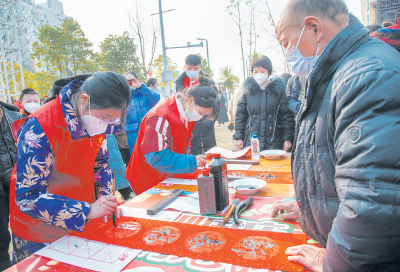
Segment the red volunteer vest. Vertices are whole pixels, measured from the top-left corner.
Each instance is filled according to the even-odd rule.
[[[191,86],[190,84],[190,80],[189,77],[185,77],[184,81],[183,82],[184,89],[185,89]],[[197,84],[198,83],[197,80],[196,81],[193,85]]]
[[[36,117],[46,136],[50,143],[55,159],[47,190],[50,193],[60,195],[69,198],[90,203],[94,202],[95,195],[94,184],[95,186],[94,172],[95,160],[105,137],[104,135],[97,135],[90,138],[88,137],[75,140],[71,139],[71,134],[62,112],[60,100],[57,98],[42,106],[28,117]],[[16,179],[16,166],[14,166],[13,172],[11,177],[10,200],[10,223],[12,231],[15,235],[26,240],[41,243],[47,243],[52,242],[66,235],[72,231],[45,223],[40,220],[31,217],[21,212],[15,201]],[[19,128],[27,119],[17,120],[13,125],[13,131],[15,136]]]
[[[188,122],[188,129],[181,120],[175,99],[175,96],[170,96],[158,104],[151,110],[147,114],[142,121],[140,126],[137,140],[127,169],[127,177],[134,191],[138,195],[158,184],[169,176],[174,176],[171,174],[160,172],[155,169],[148,164],[141,149],[141,144],[143,140],[147,121],[153,117],[164,117],[169,123],[172,135],[170,150],[175,153],[182,154],[186,154],[190,143],[194,122]]]

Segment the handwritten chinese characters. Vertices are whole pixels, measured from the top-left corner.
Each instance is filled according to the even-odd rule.
[[[200,253],[216,251],[221,249],[226,244],[226,240],[223,236],[223,235],[217,232],[207,231],[206,232],[202,232],[197,234],[194,236],[192,236],[186,240],[186,247],[191,251]]]
[[[164,227],[155,228],[150,231],[146,232],[144,236],[143,235],[143,239],[147,244],[156,245],[162,245],[166,243],[172,243],[179,239],[181,235],[180,230],[174,227],[168,226],[162,226]]]
[[[120,228],[111,228],[106,230],[105,233],[108,236],[114,238],[126,238],[131,237],[135,235],[141,231],[142,226],[140,223],[133,221],[125,221],[124,223],[120,224]]]
[[[260,260],[265,260],[270,258],[276,255],[279,251],[279,247],[277,243],[273,240],[269,238],[261,236],[254,236],[250,237],[244,238],[237,243],[235,245],[231,250],[237,253],[237,254],[245,259]]]

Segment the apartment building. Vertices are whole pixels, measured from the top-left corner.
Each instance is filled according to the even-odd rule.
[[[395,19],[400,18],[400,0],[361,0],[362,22],[365,26],[373,24],[381,24],[384,22],[390,22],[395,23]]]
[[[54,27],[60,27],[65,17],[63,6],[63,3],[57,0],[48,0],[45,2],[36,4],[34,0],[19,0],[15,2],[15,11],[19,32],[19,41],[21,49],[22,61],[23,67],[29,71],[35,72],[43,70],[47,71],[48,67],[44,64],[42,68],[38,68],[34,59],[30,58],[33,52],[33,43],[38,40],[39,28],[46,24],[50,24]]]

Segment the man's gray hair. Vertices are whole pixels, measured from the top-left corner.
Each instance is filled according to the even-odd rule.
[[[286,27],[290,25],[297,25],[301,27],[303,26],[304,19],[308,16],[315,16],[324,18],[330,20],[339,24],[343,21],[343,15],[346,15],[348,20],[349,11],[346,5],[343,0],[291,0],[284,10],[280,17],[276,27],[276,32],[280,32]]]

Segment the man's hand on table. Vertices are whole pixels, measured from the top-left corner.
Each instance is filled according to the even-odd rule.
[[[291,142],[286,140],[285,142],[284,140],[283,150],[287,152],[292,146]]]
[[[197,167],[200,168],[206,165],[207,161],[206,160],[206,156],[204,155],[197,155],[196,158],[197,163]]]
[[[278,215],[280,219],[287,220],[297,220],[299,217],[299,209],[298,205],[296,201],[284,202],[280,200],[277,200],[273,205],[271,209],[271,214],[270,216],[271,218],[278,214],[280,210],[283,210],[288,212],[286,212]]]
[[[237,139],[236,143],[237,149],[238,147],[241,151],[243,148],[243,140],[239,139]]]
[[[288,256],[288,260],[304,266],[310,270],[314,272],[321,272],[323,271],[322,267],[322,263],[324,256],[326,250],[313,245],[301,245],[293,247],[287,248],[286,252],[285,252]]]

